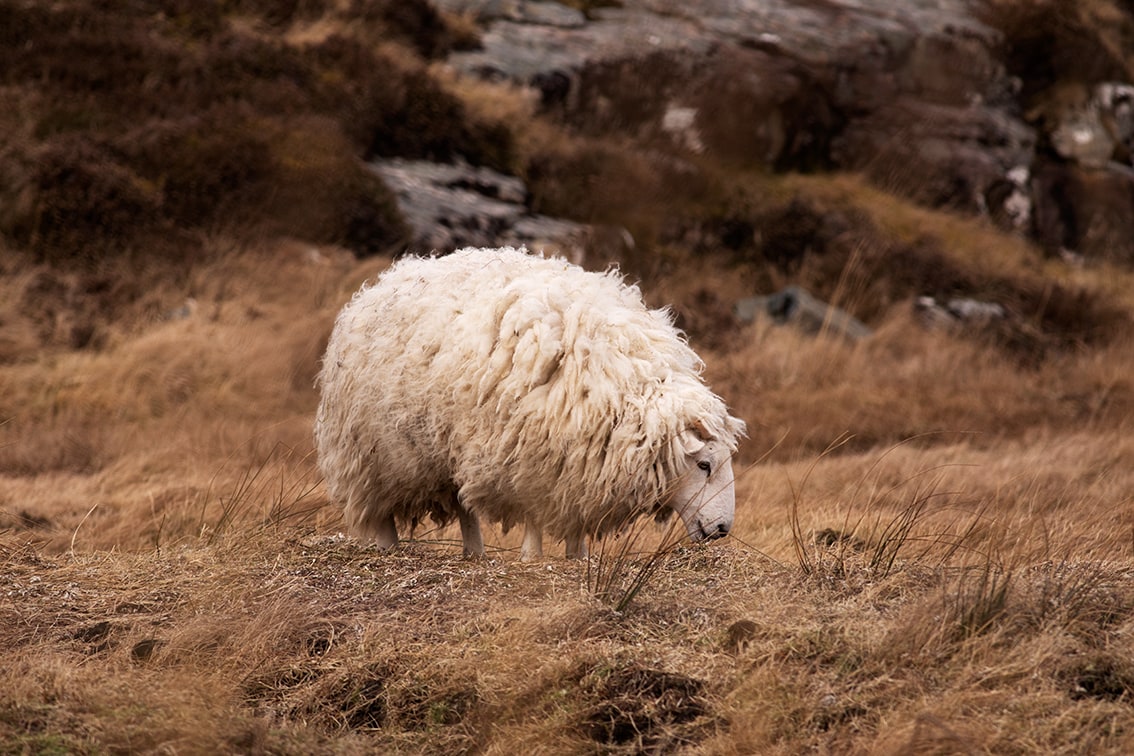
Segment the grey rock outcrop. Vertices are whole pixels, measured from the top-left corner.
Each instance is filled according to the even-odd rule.
[[[392,159],[373,162],[371,167],[397,196],[400,208],[414,234],[408,251],[417,253],[448,252],[466,246],[526,245],[534,249],[552,248],[577,262],[582,260],[590,233],[589,228],[580,224],[530,213],[525,205],[527,190],[521,180],[486,168],[466,165]]]
[[[586,22],[586,16],[580,11],[557,2],[528,2],[524,0],[435,0],[435,6],[452,14],[471,16],[482,22],[505,20],[518,23],[536,24],[569,28],[583,26]]]
[[[1131,149],[1134,144],[1134,89],[1118,80],[1087,85],[1083,101],[1059,113],[1024,114],[1021,80],[1007,72],[1004,38],[984,20],[989,5],[971,0],[825,0],[693,0],[683,3],[631,0],[583,13],[559,3],[516,0],[435,0],[445,10],[473,15],[485,26],[481,49],[453,54],[448,63],[468,73],[522,83],[538,90],[544,110],[584,133],[627,133],[647,147],[653,139],[679,151],[714,154],[735,163],[787,170],[859,170],[883,188],[928,205],[987,215],[1003,226],[1036,235],[1053,254],[1076,250],[1134,261],[1134,220]]]
[[[488,24],[481,49],[452,56],[450,63],[467,72],[510,79],[539,88],[545,106],[584,131],[629,130],[640,138],[667,139],[693,152],[707,151],[776,168],[832,167],[865,170],[888,188],[911,192],[923,201],[977,210],[985,207],[990,187],[1013,168],[1026,163],[1035,143],[1034,132],[1006,107],[1014,84],[992,53],[999,41],[996,32],[978,20],[966,0],[918,0],[897,4],[884,0],[829,0],[820,4],[779,0],[699,0],[678,4],[649,0],[626,0],[617,8],[596,8],[584,24],[541,24],[532,20],[557,3],[442,0],[441,6],[475,13]],[[933,177],[928,187],[920,186],[928,171]]]

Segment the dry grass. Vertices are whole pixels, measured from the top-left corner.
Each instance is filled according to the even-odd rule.
[[[5,422],[0,429],[0,739],[8,752],[372,752],[709,753],[1125,752],[1134,744],[1132,610],[1134,451],[1128,342],[1068,351],[1023,371],[1011,355],[953,335],[927,333],[899,306],[869,342],[854,346],[765,325],[749,326],[704,353],[711,382],[752,425],[739,461],[736,537],[704,547],[674,546],[653,523],[594,546],[591,562],[518,563],[518,533],[488,533],[490,560],[461,561],[456,533],[420,530],[409,543],[386,555],[339,537],[339,513],[327,505],[310,456],[311,383],[334,313],[358,284],[389,262],[382,257],[360,264],[338,250],[285,242],[232,250],[219,241],[209,259],[109,322],[101,349],[31,351],[0,369]],[[718,286],[722,297],[740,293],[726,272],[703,271],[697,287],[666,277],[649,294],[695,308],[698,288]],[[3,280],[15,294],[35,276],[30,262]],[[155,318],[190,298],[187,317]]]
[[[268,250],[239,254],[219,250],[215,260],[179,283],[151,293],[161,314],[149,317],[146,306],[117,320],[102,350],[47,351],[5,368],[0,378],[4,424],[0,432],[0,471],[5,476],[0,501],[6,517],[28,516],[37,523],[35,537],[49,551],[67,547],[85,517],[76,540],[88,548],[136,548],[153,546],[157,540],[197,536],[203,511],[218,507],[238,481],[257,475],[251,491],[270,478],[291,487],[285,479],[313,478],[309,414],[314,402],[314,376],[336,309],[373,267],[359,267],[342,251],[290,243]],[[17,275],[6,282],[15,289],[25,280]],[[262,495],[248,507],[264,505]]]

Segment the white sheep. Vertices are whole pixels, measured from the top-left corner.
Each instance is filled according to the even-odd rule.
[[[542,554],[542,531],[566,541],[568,557],[585,556],[584,536],[598,537],[643,514],[663,515],[676,510],[694,541],[726,535],[734,522],[734,484],[731,457],[746,427],[700,379],[702,364],[664,310],[648,310],[637,287],[625,284],[616,272],[592,273],[560,259],[546,259],[507,247],[499,249],[463,249],[443,258],[403,258],[354,296],[337,318],[322,365],[315,440],[330,499],[343,505],[348,528],[386,548],[398,542],[397,523],[411,527],[427,515],[442,524],[458,518],[466,555],[485,553],[477,517],[510,526],[525,523],[522,556],[526,561]]]

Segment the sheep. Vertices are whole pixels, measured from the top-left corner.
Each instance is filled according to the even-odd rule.
[[[666,310],[648,310],[637,286],[625,283],[618,271],[589,272],[562,259],[530,255],[524,249],[464,249],[442,257],[402,257],[370,285],[364,285],[338,314],[317,381],[321,396],[314,431],[319,463],[331,501],[342,505],[348,529],[386,549],[398,542],[398,525],[412,527],[428,515],[440,524],[459,520],[465,556],[485,555],[479,520],[526,527],[520,557],[526,561],[541,556],[543,531],[565,542],[568,557],[586,556],[585,537],[601,537],[641,515],[678,513],[690,538],[698,542],[726,535],[733,524],[735,497],[731,457],[747,428],[701,380],[702,364]]]

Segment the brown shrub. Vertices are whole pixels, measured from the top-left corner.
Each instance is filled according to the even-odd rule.
[[[369,254],[402,245],[407,233],[396,199],[378,176],[355,157],[338,125],[329,119],[309,117],[292,121],[269,132],[270,148],[274,162],[274,169],[262,195],[255,214],[268,231],[312,241],[344,245],[357,254]]]
[[[388,40],[406,40],[428,56],[447,49],[447,25],[426,3],[355,2],[348,8],[316,0],[249,0],[198,7],[181,0],[110,10],[110,3],[88,0],[47,8],[0,5],[0,84],[36,89],[36,101],[23,100],[36,127],[0,155],[1,231],[45,261],[88,259],[144,248],[147,255],[184,256],[178,233],[283,233],[313,241],[345,244],[367,253],[398,242],[403,232],[392,196],[357,160],[374,154],[449,160],[458,157],[504,169],[513,161],[512,135],[505,125],[469,117],[461,103],[437,84],[414,54]],[[254,17],[273,27],[319,20],[344,30],[314,46],[301,46],[229,21],[236,15]]]
[[[403,239],[404,229],[395,200],[376,175],[362,165],[333,120],[304,118],[283,123],[259,118],[242,107],[216,107],[198,116],[166,122],[125,135],[112,147],[79,135],[56,138],[30,155],[7,152],[3,171],[23,181],[7,191],[12,201],[4,225],[17,244],[33,249],[37,260],[46,262],[81,261],[94,268],[103,256],[131,253],[150,258],[182,259],[187,251],[178,230],[222,231],[242,239],[265,233],[290,235],[310,241],[343,244],[361,253],[372,253]]]
[[[0,4],[0,68],[7,84],[38,79],[53,88],[84,95],[95,94],[100,98],[139,87],[150,70],[163,70],[177,55],[159,39],[149,38],[137,16],[126,13],[104,13],[83,3],[68,3],[53,7],[10,3]]]
[[[301,20],[317,18],[334,10],[336,4],[331,0],[232,0],[218,5],[233,12],[251,15],[262,18],[268,23],[274,26],[282,26]],[[165,0],[165,4],[185,7],[187,11],[199,7],[190,0]]]
[[[440,59],[459,43],[459,37],[433,6],[424,0],[353,0],[347,15],[352,21],[359,20],[377,25],[384,33],[385,37],[406,43],[424,57],[430,59]]]
[[[255,202],[257,195],[265,193],[273,172],[273,158],[262,123],[245,109],[216,107],[200,115],[147,127],[139,134],[131,134],[122,140],[137,170],[162,189],[162,213],[176,224],[189,227],[205,226],[236,204]]]
[[[33,198],[25,207],[25,214],[13,219],[12,235],[17,242],[37,250],[41,259],[51,261],[85,257],[91,251],[103,251],[119,239],[131,236],[142,230],[154,230],[160,225],[161,196],[156,185],[139,176],[122,157],[113,150],[76,135],[49,141],[30,156],[30,182],[26,189]]]
[[[683,220],[704,195],[712,190],[711,180],[699,166],[658,153],[648,152],[614,141],[592,140],[552,144],[532,154],[524,171],[531,197],[529,203],[534,212],[629,230],[634,240],[633,246],[621,261],[629,272],[645,277],[651,276],[667,262],[655,247],[660,237],[683,233],[688,227]]]
[[[1133,74],[1127,53],[1134,39],[1134,18],[1115,0],[1084,2],[1077,0],[1000,0],[989,4],[981,11],[985,21],[1002,32],[1003,58],[1010,73],[1020,77],[1023,86],[1022,95],[1026,106],[1034,105],[1036,97],[1044,97],[1051,86],[1059,81],[1074,81],[1088,84],[1110,80],[1128,80]]]
[[[514,158],[514,147],[510,132],[503,124],[483,122],[470,115],[458,99],[444,90],[424,68],[410,60],[397,57],[389,51],[376,53],[371,45],[352,37],[334,35],[311,50],[311,55],[323,73],[323,84],[315,94],[322,108],[335,114],[364,156],[390,156],[447,161],[459,155],[472,163],[509,171]]]

